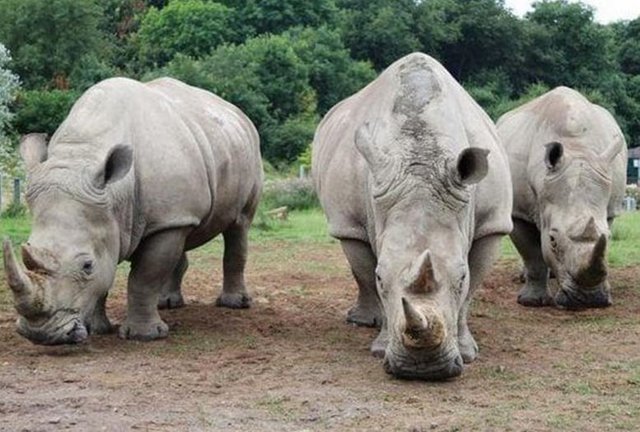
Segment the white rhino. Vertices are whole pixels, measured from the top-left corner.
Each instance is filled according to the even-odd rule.
[[[316,189],[329,223],[330,234],[340,240],[359,288],[358,301],[348,314],[348,321],[362,325],[382,325],[381,333],[372,344],[373,355],[384,356],[385,371],[400,377],[427,379],[442,379],[459,375],[463,369],[463,362],[471,362],[477,356],[477,346],[467,326],[468,306],[473,293],[496,258],[501,238],[511,230],[511,185],[506,156],[500,145],[492,121],[437,60],[421,53],[413,53],[397,61],[365,88],[337,105],[322,120],[314,138],[312,171]]]
[[[600,106],[591,103],[576,91],[566,87],[559,87],[502,116],[497,123],[498,131],[508,155],[512,176],[514,197],[513,212],[514,229],[511,237],[525,264],[525,284],[518,295],[518,302],[526,306],[541,306],[555,303],[564,308],[604,307],[611,304],[610,286],[607,280],[606,247],[611,224],[621,209],[626,177],[627,150],[623,134],[610,113]],[[559,288],[553,300],[548,290],[549,268],[559,281]]]
[[[83,94],[47,145],[41,134],[27,136],[19,147],[28,171],[27,199],[32,215],[32,230],[27,244],[22,246],[23,267],[16,261],[9,240],[4,241],[4,260],[5,270],[19,316],[17,326],[20,334],[38,344],[78,343],[85,340],[89,333],[103,333],[112,329],[105,313],[105,299],[113,283],[117,264],[125,259],[130,261],[127,316],[119,331],[122,338],[149,340],[168,336],[168,328],[158,313],[158,306],[178,307],[183,304],[180,286],[187,264],[186,251],[201,245],[222,232],[225,241],[223,290],[216,304],[233,308],[248,307],[249,301],[243,275],[247,253],[247,232],[258,203],[262,185],[262,169],[258,135],[252,123],[239,109],[215,95],[166,77],[145,83],[123,78],[112,78],[96,84]]]

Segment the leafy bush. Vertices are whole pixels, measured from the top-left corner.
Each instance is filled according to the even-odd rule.
[[[160,10],[154,7],[150,8],[141,23],[138,35],[139,50],[139,57],[142,65],[164,65],[179,53],[189,56],[200,57],[206,55],[223,42],[232,40],[234,34],[232,18],[233,10],[220,3],[200,0],[174,0]]]
[[[262,203],[265,208],[270,209],[286,206],[291,210],[298,210],[319,207],[319,202],[313,186],[312,180],[308,178],[301,179],[295,178],[267,181],[265,184],[262,197]]]
[[[12,202],[0,215],[4,218],[19,218],[25,216],[27,212],[27,209],[25,205]]]
[[[66,117],[73,104],[80,95],[77,91],[57,90],[46,91],[36,90],[20,92],[14,105],[15,115],[13,122],[13,126],[17,133],[24,134],[35,132],[42,133],[53,134],[60,124]]]

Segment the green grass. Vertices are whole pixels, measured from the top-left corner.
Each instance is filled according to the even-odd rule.
[[[26,215],[21,217],[13,218],[0,218],[0,239],[4,239],[6,237],[10,238],[15,245],[26,241],[29,235],[30,229],[30,220]]]
[[[612,241],[608,256],[609,262],[613,267],[622,267],[640,263],[640,212],[636,211],[634,212],[625,212],[619,217],[614,220],[612,231]]]

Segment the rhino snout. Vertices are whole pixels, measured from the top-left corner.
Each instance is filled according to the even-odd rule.
[[[463,359],[457,350],[450,350],[444,354],[424,353],[413,353],[398,351],[388,350],[385,356],[383,365],[386,372],[396,377],[404,379],[412,379],[430,381],[439,381],[454,378],[462,374],[464,368]]]
[[[17,328],[17,333],[26,338],[36,345],[45,345],[80,344],[88,340],[89,333],[87,328],[79,318],[66,319],[61,323],[62,319],[58,319],[53,318],[40,326],[33,326],[25,319],[21,317],[18,319]]]

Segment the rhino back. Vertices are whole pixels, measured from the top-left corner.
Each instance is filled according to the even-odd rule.
[[[313,149],[313,168],[315,185],[329,222],[331,235],[340,238],[354,238],[373,242],[369,184],[369,169],[364,159],[355,147],[354,138],[355,132],[363,123],[368,122],[420,136],[415,142],[428,143],[418,148],[401,149],[412,157],[430,159],[454,156],[470,145],[490,149],[490,173],[476,188],[476,195],[483,197],[476,200],[476,233],[480,235],[511,231],[510,213],[511,191],[506,156],[497,142],[497,136],[493,124],[482,110],[439,63],[425,54],[413,53],[397,61],[364,89],[337,105],[325,116],[316,133]]]
[[[620,139],[623,143],[621,150],[606,170],[612,177],[613,190],[608,204],[610,217],[618,213],[623,194],[626,175],[626,146],[622,132],[610,113],[602,107],[591,103],[581,93],[566,87],[558,87],[526,104],[507,113],[500,118],[497,123],[499,135],[508,155],[511,172],[519,174],[513,176],[514,203],[514,216],[533,222],[537,222],[538,212],[536,197],[541,191],[546,171],[544,160],[546,144],[556,141],[562,143],[568,155],[578,156],[594,162],[615,140]]]
[[[216,96],[171,79],[159,79],[146,84],[123,78],[112,78],[104,81],[89,89],[76,103],[65,121],[51,139],[50,156],[68,160],[83,159],[96,166],[85,168],[86,172],[95,171],[113,146],[120,144],[132,146],[134,151],[134,167],[124,179],[114,184],[109,191],[114,213],[120,225],[126,251],[122,255],[129,256],[142,238],[155,232],[178,226],[192,226],[196,228],[189,241],[194,246],[208,240],[241,215],[242,210],[252,200],[257,200],[262,180],[257,132],[251,123],[239,110]]]

